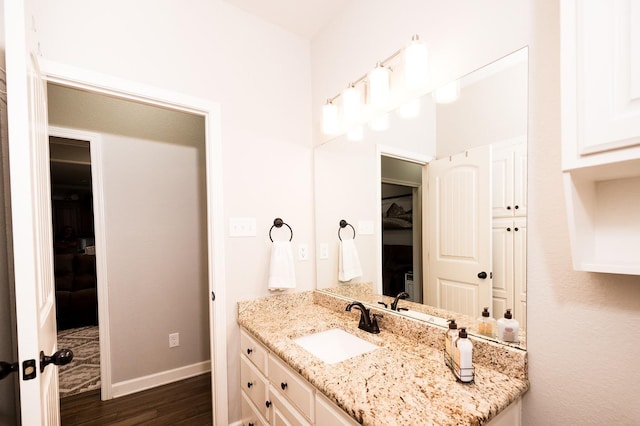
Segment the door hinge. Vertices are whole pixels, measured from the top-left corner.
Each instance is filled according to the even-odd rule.
[[[215,301],[216,296],[215,295],[215,294],[212,290],[211,293],[211,301]]]

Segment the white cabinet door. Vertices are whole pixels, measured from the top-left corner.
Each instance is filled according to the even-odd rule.
[[[515,319],[519,321],[522,327],[526,327],[526,218],[499,218],[493,220],[493,293],[492,316],[497,319],[502,317],[506,309],[511,309]]]
[[[526,216],[527,212],[527,154],[526,135],[498,143],[493,145],[492,160],[492,217],[503,217]]]
[[[561,3],[563,143],[564,149],[563,161],[565,169],[640,157],[640,3],[635,0],[566,0]]]

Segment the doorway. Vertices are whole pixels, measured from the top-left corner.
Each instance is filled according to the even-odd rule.
[[[58,347],[73,350],[74,357],[70,364],[59,367],[59,396],[62,398],[100,388],[100,354],[94,221],[90,145],[89,141],[72,139],[55,136],[49,136],[52,220],[54,240],[54,266],[57,336]]]
[[[381,155],[381,195],[382,227],[381,231],[382,239],[382,284],[383,294],[392,297],[404,292],[409,294],[408,300],[419,303],[423,302],[422,288],[422,165],[416,162],[389,156]]]

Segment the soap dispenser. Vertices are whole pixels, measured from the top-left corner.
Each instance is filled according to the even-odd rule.
[[[478,332],[483,335],[490,337],[496,337],[497,323],[495,319],[491,317],[489,312],[488,307],[484,307],[483,311],[480,318],[478,318]]]
[[[472,363],[472,359],[473,345],[470,339],[468,339],[466,329],[465,327],[460,327],[459,336],[455,343],[455,373],[459,380],[466,383],[471,382],[474,377],[474,371]]]
[[[519,322],[512,317],[511,309],[507,309],[504,315],[504,318],[502,318],[497,321],[498,329],[498,338],[499,338],[506,342],[519,342]]]
[[[445,351],[446,355],[445,359],[448,366],[452,368],[452,362],[454,355],[455,346],[455,342],[459,336],[458,335],[457,325],[454,318],[449,321],[449,327],[445,336]]]

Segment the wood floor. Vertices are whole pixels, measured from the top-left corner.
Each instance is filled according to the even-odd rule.
[[[101,401],[99,391],[91,391],[61,399],[61,426],[84,425],[116,425],[120,426],[135,425],[149,425],[160,426],[164,425],[199,426],[212,424],[211,385],[211,374],[205,374],[160,387],[107,401]]]

